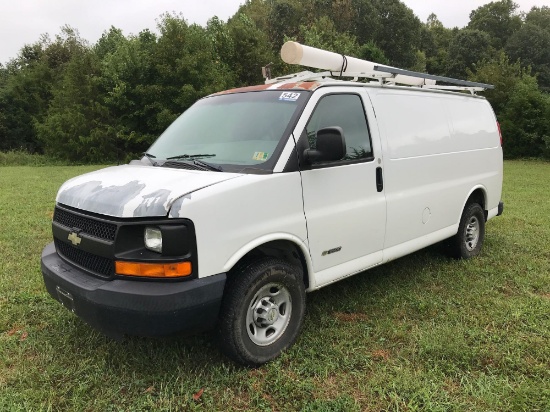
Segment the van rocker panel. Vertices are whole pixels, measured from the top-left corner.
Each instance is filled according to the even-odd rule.
[[[42,272],[47,291],[54,298],[74,312],[87,323],[107,334],[118,336],[123,334],[145,336],[159,336],[182,332],[206,330],[215,326],[217,320],[226,279],[225,273],[205,278],[178,282],[149,281],[116,279],[111,281],[91,277],[85,272],[64,262],[55,251],[54,243],[50,243],[43,251],[41,261]]]

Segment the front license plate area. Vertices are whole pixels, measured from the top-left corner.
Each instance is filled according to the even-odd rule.
[[[58,299],[63,306],[64,306],[72,312],[74,312],[74,301],[72,295],[58,286],[56,286],[56,290],[58,298]]]

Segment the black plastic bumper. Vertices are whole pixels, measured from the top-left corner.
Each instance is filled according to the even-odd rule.
[[[212,328],[217,320],[226,279],[225,273],[201,279],[179,282],[161,282],[126,280],[104,280],[93,277],[81,270],[64,262],[57,254],[53,242],[45,247],[42,254],[41,266],[45,284],[49,294],[89,324],[107,334],[117,336],[125,334],[147,336],[167,335],[183,331],[188,332]]]

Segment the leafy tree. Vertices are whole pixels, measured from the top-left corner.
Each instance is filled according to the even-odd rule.
[[[373,42],[377,44],[377,33],[379,32],[382,21],[378,18],[379,12],[372,0],[352,0],[352,4],[355,11],[354,18],[354,33],[356,36],[359,44],[365,44],[369,42]]]
[[[169,15],[164,15],[159,25],[160,36],[154,50],[153,58],[155,66],[155,83],[159,88],[159,94],[152,96],[155,103],[163,106],[163,115],[157,118],[160,131],[170,124],[162,121],[178,115],[197,100],[211,93],[228,88],[231,84],[224,72],[224,66],[216,59],[216,53],[205,29],[197,25],[188,25],[184,19]]]
[[[389,60],[384,53],[373,41],[370,41],[360,46],[357,57],[363,59],[382,64],[389,65]]]
[[[425,73],[427,69],[427,60],[426,55],[423,51],[419,50],[417,50],[415,54],[415,62],[413,66],[412,65],[410,69],[417,72],[421,72]]]
[[[479,61],[486,59],[491,55],[490,36],[485,32],[479,30],[467,29],[462,29],[454,36],[449,45],[449,53],[447,71],[448,75],[452,77],[463,78],[467,76],[467,70],[475,70],[475,64]]]
[[[36,43],[23,46],[17,58],[9,62],[4,73],[4,84],[0,91],[0,110],[3,114],[2,122],[3,126],[0,136],[0,150],[20,149],[42,152],[42,142],[37,137],[34,122],[42,120],[47,110],[54,91],[63,75],[63,71],[71,57],[84,42],[79,36],[77,31],[68,26],[64,26],[53,42],[46,34],[42,36]]]
[[[531,77],[529,70],[522,67],[519,61],[511,63],[507,55],[502,50],[495,59],[482,61],[477,67],[475,72],[469,71],[468,79],[474,81],[493,85],[496,87],[491,90],[486,90],[483,94],[490,102],[497,116],[504,112],[509,101],[512,92],[520,82],[527,78]]]
[[[81,44],[79,50],[73,49],[71,59],[67,62],[59,87],[55,88],[50,105],[44,120],[34,122],[38,136],[44,144],[46,154],[56,157],[74,161],[102,162],[117,159],[116,141],[113,137],[112,128],[108,126],[113,121],[107,109],[103,104],[98,85],[99,69],[99,61],[96,55],[90,49]]]
[[[133,153],[142,152],[154,139],[161,131],[162,127],[159,127],[157,116],[164,108],[158,100],[162,93],[156,83],[158,79],[155,69],[155,60],[153,55],[157,40],[156,36],[147,30],[128,38],[118,38],[117,43],[112,43],[113,51],[104,56],[101,63],[101,88],[104,98],[104,103],[113,117],[117,119],[115,127],[115,135],[118,142],[117,147]]]
[[[94,46],[95,52],[100,59],[104,58],[108,55],[116,52],[117,48],[126,40],[121,30],[112,26],[109,30],[104,32],[101,37],[98,41]]]
[[[233,64],[235,57],[235,45],[234,40],[229,31],[227,24],[215,16],[207,22],[206,32],[211,43],[217,60],[224,62],[230,66]],[[235,19],[237,15],[232,18]]]
[[[236,16],[240,14],[244,14],[253,20],[257,28],[264,33],[269,35],[270,31],[269,22],[269,16],[270,4],[265,0],[246,0],[238,9],[234,16]]]
[[[0,63],[0,150],[7,150],[11,148],[7,143],[8,128],[6,116],[4,110],[1,110],[2,107],[5,106],[5,103],[3,104],[2,100],[4,96],[6,85],[8,81],[8,72],[6,68]]]
[[[533,24],[541,28],[546,30],[550,30],[550,6],[543,6],[541,7],[534,7],[526,14],[525,19],[525,23]]]
[[[510,38],[506,46],[506,51],[512,59],[520,59],[524,66],[530,66],[538,75],[541,86],[550,90],[550,28],[544,29],[532,23],[526,23],[515,33]]]
[[[237,80],[237,86],[251,85],[263,82],[263,80],[261,68],[267,64],[276,60],[276,56],[273,51],[266,34],[258,29],[254,21],[244,14],[240,14],[233,17],[228,23],[228,33],[231,39],[231,43],[233,47],[233,52],[231,58],[225,62],[236,76]]]
[[[496,89],[484,93],[493,105],[504,131],[506,156],[550,156],[548,97],[538,87],[550,89],[550,7],[535,7],[522,18],[516,13],[517,7],[512,0],[493,1],[473,11],[468,27],[462,30],[445,28],[433,13],[423,25],[410,9],[399,0],[246,0],[237,13],[225,23],[214,16],[205,27],[189,25],[181,15],[165,14],[158,20],[159,35],[146,30],[135,36],[124,36],[120,29],[111,26],[92,47],[81,39],[76,30],[66,26],[52,40],[45,34],[35,43],[23,46],[17,58],[0,67],[0,151],[21,148],[79,161],[105,161],[119,159],[144,150],[177,116],[199,98],[218,90],[262,82],[260,67],[272,61],[274,74],[295,70],[281,63],[278,53],[283,41],[290,38],[317,47],[385,64],[454,77],[468,77],[473,80],[495,84]]]
[[[299,38],[306,44],[310,46],[323,49],[350,56],[355,56],[359,55],[359,47],[355,37],[346,33],[338,32],[334,23],[329,17],[321,17],[307,26],[303,25],[300,28]]]
[[[468,25],[468,29],[480,30],[489,34],[492,46],[497,49],[503,48],[510,37],[521,27],[522,23],[521,17],[514,13],[519,6],[511,0],[501,0],[488,3],[472,11],[470,15],[470,21]]]
[[[550,159],[550,98],[539,90],[535,77],[530,74],[528,69],[522,68],[519,61],[511,63],[505,53],[501,51],[497,59],[481,62],[475,73],[470,72],[469,80],[493,84],[496,89],[484,91],[484,95],[491,103],[500,122],[504,140],[504,153],[506,158],[523,157],[538,157],[545,156]]]
[[[445,27],[433,12],[428,18],[426,23],[422,26],[421,35],[421,42],[420,49],[425,53],[426,59],[426,69],[428,73],[439,75],[447,75],[449,55],[448,52],[449,46],[454,35],[452,30]]]
[[[504,139],[504,153],[506,158],[529,157],[545,157],[550,160],[550,97],[539,90],[536,80],[532,76],[527,76],[520,81],[513,90],[505,109],[500,118],[502,132]]]
[[[406,68],[412,67],[416,61],[416,52],[420,46],[420,42],[421,22],[407,6],[398,0],[371,0],[372,3],[377,13],[378,23],[375,28],[375,34],[373,39],[383,51],[393,65]]]
[[[298,0],[270,0],[269,2],[268,15],[269,39],[275,50],[278,50],[284,42],[285,37],[295,38],[298,34],[300,25],[305,23],[304,14],[305,16],[305,11],[303,3]]]
[[[353,0],[332,0],[329,10],[330,10],[330,17],[337,31],[343,33],[352,33],[354,26],[354,22],[355,12],[353,8]]]

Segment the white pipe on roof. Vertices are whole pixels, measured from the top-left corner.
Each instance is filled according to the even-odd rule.
[[[308,46],[303,45],[297,42],[289,41],[284,44],[281,49],[281,57],[283,61],[289,64],[295,64],[338,73],[342,70],[342,74],[351,73],[374,72],[374,67],[380,64],[323,50]],[[437,81],[410,76],[402,75],[398,75],[391,80],[397,83],[414,86],[429,85],[435,85]]]

